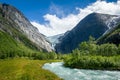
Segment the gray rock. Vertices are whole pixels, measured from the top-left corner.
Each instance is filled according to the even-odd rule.
[[[16,23],[13,25],[17,25],[15,26],[14,27],[24,34],[25,35],[26,35],[28,39],[29,39],[34,43],[38,46],[36,47],[39,47],[49,52],[52,51],[51,45],[47,40],[44,35],[40,33],[38,29],[31,24],[27,18],[25,18],[25,16],[19,11],[14,7],[10,5],[6,4],[0,4],[0,8],[1,8],[3,13],[3,17],[4,17],[12,23]]]

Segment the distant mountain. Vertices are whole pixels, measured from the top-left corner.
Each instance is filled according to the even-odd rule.
[[[43,35],[40,33],[39,33],[38,29],[31,24],[25,17],[21,12],[14,7],[10,5],[6,4],[0,4],[0,33],[1,33],[0,37],[3,37],[1,38],[0,39],[0,41],[4,40],[6,41],[7,37],[11,40],[10,41],[12,41],[11,46],[14,42],[16,44],[20,43],[26,47],[33,49],[48,51],[48,52],[52,51],[51,46],[51,45],[47,40],[44,35]],[[6,45],[2,44],[4,45],[2,45],[0,47],[5,47],[7,44],[9,42],[8,40],[6,44],[5,42]],[[9,45],[8,49],[10,47]],[[20,46],[15,46],[18,47]],[[5,36],[6,34],[6,38]]]
[[[60,43],[59,43],[55,46],[56,52],[67,53],[71,52],[73,49],[77,48],[79,44],[83,41],[87,41],[90,35],[91,36],[92,36],[96,38],[96,39],[110,31],[112,28],[116,26],[119,21],[120,23],[120,17],[116,15],[101,14],[99,13],[93,13],[87,16],[76,25],[76,27],[75,27],[70,31],[68,32],[70,33],[66,33],[68,34],[64,36],[64,39],[63,37]]]
[[[61,40],[63,35],[64,37],[64,34],[63,34],[60,34],[56,35],[47,37],[47,40],[51,43],[52,47],[53,51],[55,46],[55,45],[59,43]]]
[[[118,25],[106,34],[99,38],[97,41],[98,44],[109,43],[113,43],[117,45],[119,45],[120,43],[120,22],[119,25]]]

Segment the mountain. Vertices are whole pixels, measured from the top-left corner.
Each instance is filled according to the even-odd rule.
[[[87,41],[90,35],[91,36],[92,36],[97,39],[98,38],[103,35],[109,32],[112,28],[116,26],[119,21],[120,23],[120,17],[116,15],[101,14],[99,13],[94,13],[90,14],[87,16],[82,20],[70,31],[69,30],[69,34],[68,32],[61,41],[60,43],[56,44],[55,48],[56,50],[56,52],[67,53],[71,52],[73,49],[77,48],[79,44],[83,41]]]
[[[113,43],[117,45],[119,45],[120,43],[120,22],[119,25],[118,25],[109,32],[98,39],[97,42],[98,44],[109,43]]]
[[[53,51],[55,46],[55,45],[61,41],[63,35],[64,37],[64,34],[63,34],[60,34],[56,35],[47,37],[47,40],[51,43],[52,47]]]
[[[12,45],[14,42],[15,47],[18,47],[16,46],[18,43],[22,43],[22,45],[25,45],[23,46],[28,47],[32,49],[35,48],[33,49],[48,51],[48,52],[52,51],[51,46],[51,45],[47,40],[44,35],[40,33],[36,27],[34,27],[22,13],[14,7],[10,5],[6,4],[0,4],[0,37],[4,37],[2,38],[0,38],[2,44],[2,40],[8,41],[7,42],[6,44],[5,42],[6,46],[9,41],[5,40],[5,39],[9,38],[12,43],[10,44],[9,42],[9,45]],[[2,48],[4,46],[5,48],[5,45],[1,45]],[[10,46],[7,48],[11,47],[13,46]]]

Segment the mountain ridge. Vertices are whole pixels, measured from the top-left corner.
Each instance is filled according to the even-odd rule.
[[[70,31],[69,32],[65,37],[64,35],[64,37],[60,43],[56,44],[55,48],[56,50],[56,52],[64,53],[68,53],[73,52],[71,51],[78,47],[79,44],[83,41],[87,41],[89,38],[89,36],[92,36],[96,38],[96,39],[103,35],[103,34],[112,28],[116,26],[119,21],[120,23],[120,17],[116,15],[112,15],[97,13],[94,13],[90,14],[87,16],[76,25],[76,27],[75,27]],[[118,20],[117,18],[115,19],[112,18],[114,17],[118,17]],[[108,26],[108,24],[111,25],[113,26]],[[112,20],[110,22],[110,19],[114,19]],[[114,22],[115,21],[117,22]]]

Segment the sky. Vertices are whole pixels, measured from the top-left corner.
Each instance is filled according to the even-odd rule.
[[[120,1],[116,0],[0,0],[1,3],[6,3],[14,6],[22,12],[34,26],[38,28],[39,31],[43,34],[47,36],[51,36],[59,34],[64,33],[69,30],[70,30],[76,26],[81,20],[89,14],[94,12],[106,14],[116,15],[120,15]]]

